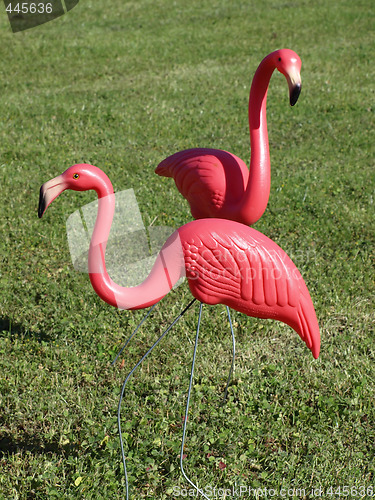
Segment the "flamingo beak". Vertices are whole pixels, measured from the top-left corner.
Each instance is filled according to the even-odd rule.
[[[41,218],[50,204],[66,189],[67,189],[67,185],[62,175],[54,178],[42,185],[40,189],[39,201],[38,212],[38,217]]]
[[[299,71],[295,70],[287,74],[286,77],[289,89],[290,105],[294,106],[298,100],[301,90],[301,77]]]

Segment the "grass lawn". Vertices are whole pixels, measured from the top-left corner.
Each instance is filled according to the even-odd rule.
[[[4,8],[0,7],[0,228],[0,499],[123,499],[124,481],[116,419],[119,391],[125,376],[165,327],[192,298],[186,283],[167,296],[123,353],[115,368],[109,364],[144,312],[119,311],[101,302],[92,289],[87,275],[73,270],[64,222],[71,213],[94,199],[93,193],[63,193],[41,221],[37,217],[38,187],[76,162],[89,162],[105,170],[117,191],[134,188],[145,224],[177,227],[191,220],[189,209],[171,179],[156,177],[153,169],[166,156],[184,148],[199,146],[223,148],[249,160],[247,106],[251,77],[262,58],[276,48],[289,47],[301,55],[303,87],[297,106],[289,108],[286,80],[279,74],[273,75],[268,95],[268,124],[272,170],[271,202],[256,228],[275,240],[293,259],[306,280],[317,311],[322,337],[321,356],[316,362],[296,334],[284,324],[233,314],[237,344],[236,367],[227,405],[220,405],[231,360],[231,340],[224,306],[204,307],[185,452],[185,471],[201,487],[229,488],[234,485],[272,490],[300,489],[287,498],[313,498],[312,489],[321,487],[327,498],[370,498],[375,489],[374,204],[374,10],[372,0],[288,2],[273,0],[258,2],[211,0],[140,0],[136,2],[83,0],[68,14],[42,26],[13,35]],[[131,498],[175,499],[180,488],[188,488],[180,473],[178,457],[198,307],[192,308],[129,381],[122,413]]]

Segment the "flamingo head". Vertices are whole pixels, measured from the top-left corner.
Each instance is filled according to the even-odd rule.
[[[301,78],[300,74],[301,66],[301,60],[295,52],[289,49],[282,49],[274,52],[270,55],[277,70],[283,74],[287,81],[289,89],[290,103],[291,107],[295,105],[299,97],[301,90]]]
[[[48,181],[41,186],[40,191],[38,213],[39,218],[41,218],[51,203],[65,190],[84,191],[93,189],[97,192],[99,197],[105,196],[113,193],[112,185],[105,173],[95,166],[87,164],[77,164],[70,167],[60,175]]]

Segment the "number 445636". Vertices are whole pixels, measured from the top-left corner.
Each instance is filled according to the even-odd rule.
[[[13,13],[34,14],[52,13],[53,8],[51,3],[18,3],[13,6],[10,2],[5,9],[9,14]]]

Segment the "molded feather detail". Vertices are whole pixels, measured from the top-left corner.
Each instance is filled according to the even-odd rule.
[[[293,327],[316,357],[319,353],[320,335],[314,308],[306,285],[300,273],[289,257],[278,245],[261,233],[244,225],[230,221],[203,219],[198,227],[194,221],[178,229],[183,246],[186,274],[192,294],[200,301],[210,304],[222,303],[250,316],[280,320]],[[194,224],[194,239],[188,229]]]
[[[177,188],[190,204],[191,212],[194,218],[217,217],[225,205],[232,205],[237,203],[243,198],[249,175],[248,167],[241,159],[226,151],[203,148],[198,148],[181,151],[167,158],[160,163],[155,171],[159,175],[167,177],[173,177]]]

